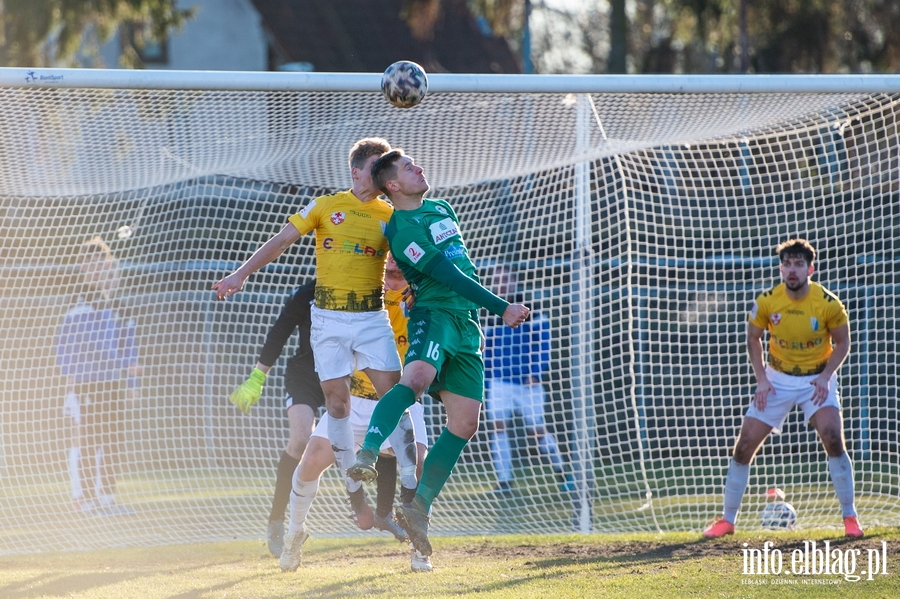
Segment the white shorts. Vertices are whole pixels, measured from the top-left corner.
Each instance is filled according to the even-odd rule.
[[[498,379],[490,379],[487,384],[485,408],[488,419],[494,421],[510,421],[517,412],[523,419],[525,425],[531,428],[543,428],[545,424],[545,391],[542,384],[527,385],[508,382]]]
[[[350,375],[355,369],[362,370],[369,368],[381,371],[401,371],[401,365],[387,311],[383,310],[368,312],[345,312],[319,309],[314,304],[311,308],[311,325],[310,338],[314,356],[316,371],[321,382]]]
[[[769,394],[764,412],[759,410],[751,403],[745,415],[759,420],[771,426],[776,433],[780,433],[782,424],[793,407],[798,405],[802,408],[804,415],[804,423],[808,423],[811,417],[820,409],[827,406],[834,407],[840,410],[840,402],[837,379],[837,375],[833,374],[828,385],[828,393],[826,399],[822,405],[815,405],[812,400],[815,388],[811,383],[818,375],[796,376],[783,373],[766,366],[766,375],[776,394]]]
[[[364,440],[374,410],[377,405],[377,401],[351,395],[350,425],[353,433],[357,451]],[[426,428],[424,420],[424,407],[420,402],[416,402],[409,409],[410,414],[413,424],[416,443],[427,445]],[[324,412],[311,436],[328,439],[327,429],[329,414]],[[387,438],[381,447],[381,452],[394,454]]]

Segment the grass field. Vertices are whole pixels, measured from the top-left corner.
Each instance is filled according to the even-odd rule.
[[[346,597],[499,598],[506,599],[574,597],[672,598],[683,597],[767,597],[895,599],[900,596],[900,529],[874,528],[862,540],[843,539],[836,530],[737,535],[720,540],[704,542],[697,533],[567,536],[435,537],[434,572],[410,573],[408,548],[388,539],[310,539],[304,547],[304,563],[296,573],[282,573],[261,540],[0,557],[0,597],[7,599],[42,598],[211,598],[331,598]],[[832,573],[799,573],[804,563],[791,564],[794,551],[811,555],[812,540],[821,551],[828,540]],[[758,549],[764,565],[777,568],[776,553],[780,552],[785,573],[746,572],[745,550]],[[879,555],[878,574],[861,574],[869,568],[869,554]],[[850,581],[848,574],[860,575],[860,581]],[[765,541],[774,543],[764,555]]]

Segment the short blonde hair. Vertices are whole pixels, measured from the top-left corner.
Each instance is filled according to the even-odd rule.
[[[349,166],[352,168],[361,168],[369,157],[374,156],[380,156],[391,151],[391,144],[386,140],[379,137],[370,137],[361,139],[354,144],[349,153]]]

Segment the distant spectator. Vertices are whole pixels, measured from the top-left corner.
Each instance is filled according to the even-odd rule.
[[[72,418],[74,429],[68,459],[73,507],[80,512],[113,515],[129,514],[132,510],[115,504],[116,479],[122,436],[120,423],[123,417],[128,387],[137,389],[140,372],[134,322],[123,318],[115,297],[120,278],[117,261],[102,238],[95,236],[80,246],[82,288],[75,306],[68,311],[57,331],[55,342],[57,362],[67,381],[67,390],[64,412]]]

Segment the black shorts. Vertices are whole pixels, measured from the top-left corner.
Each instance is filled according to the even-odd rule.
[[[295,357],[288,360],[285,372],[285,391],[287,395],[285,402],[285,409],[295,405],[309,405],[314,411],[325,405],[325,398],[315,369],[313,357],[311,353],[307,356]]]

